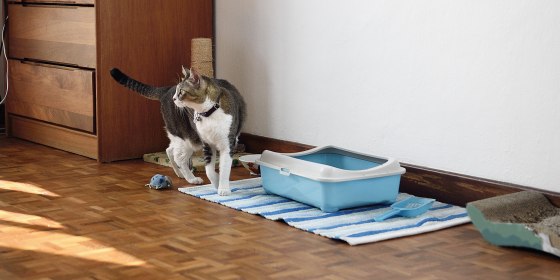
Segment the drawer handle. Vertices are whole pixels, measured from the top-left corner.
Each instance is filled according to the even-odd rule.
[[[61,65],[53,64],[46,62],[41,62],[28,59],[24,58],[24,59],[20,61],[21,63],[31,65],[43,67],[53,68],[71,71],[73,71],[77,69],[78,65],[70,64],[66,66],[65,65]]]
[[[77,6],[72,6],[76,4],[76,2],[70,1],[50,1],[48,2],[22,2],[22,6],[25,7],[33,7],[54,8],[66,8],[75,9],[79,7]]]

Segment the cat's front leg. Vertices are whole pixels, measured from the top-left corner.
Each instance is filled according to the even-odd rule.
[[[225,196],[231,194],[229,177],[230,177],[232,162],[233,162],[231,157],[229,147],[224,150],[220,151],[219,174],[219,181],[218,194]]]
[[[206,174],[211,183],[214,187],[218,189],[219,187],[219,177],[215,170],[216,158],[216,150],[207,145],[205,145],[203,149],[204,153],[204,158],[206,163],[205,168]]]

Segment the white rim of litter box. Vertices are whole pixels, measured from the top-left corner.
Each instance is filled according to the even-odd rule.
[[[370,155],[349,150],[335,146],[329,145],[314,148],[306,151],[295,153],[279,153],[266,150],[261,155],[259,159],[254,161],[259,165],[278,170],[280,174],[287,176],[292,174],[303,177],[322,182],[342,182],[346,181],[367,179],[404,174],[407,170],[400,166],[399,162],[395,159],[386,157]],[[359,170],[346,170],[318,163],[300,160],[293,157],[306,155],[327,149],[335,149],[353,156],[375,159],[380,159],[387,162],[372,168]],[[271,160],[275,164],[266,161]]]

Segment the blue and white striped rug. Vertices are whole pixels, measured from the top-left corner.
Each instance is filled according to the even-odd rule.
[[[443,203],[436,201],[428,212],[420,216],[413,218],[396,217],[380,222],[375,222],[373,218],[390,209],[389,205],[375,205],[344,210],[333,213],[326,213],[317,208],[275,195],[266,194],[262,186],[261,177],[231,182],[232,193],[228,196],[219,196],[213,186],[209,185],[179,188],[179,191],[193,196],[224,205],[231,208],[253,214],[258,214],[270,220],[281,220],[294,227],[330,238],[343,240],[352,245],[367,243],[428,232],[470,222],[465,208]],[[397,200],[405,199],[410,194],[400,193]]]

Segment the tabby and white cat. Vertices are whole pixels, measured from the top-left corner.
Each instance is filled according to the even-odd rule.
[[[194,124],[203,143],[206,164],[205,168],[208,178],[217,189],[219,195],[229,195],[231,191],[229,181],[232,162],[232,154],[237,143],[237,140],[246,117],[246,104],[238,90],[226,80],[215,79],[200,75],[192,69],[188,70],[183,68],[184,79],[177,85],[173,100],[177,107],[194,109]],[[215,171],[216,153],[219,152],[219,175]]]
[[[178,108],[172,100],[178,86],[156,87],[144,84],[127,76],[118,69],[115,68],[110,71],[111,75],[117,82],[149,99],[160,101],[160,108],[165,125],[165,129],[170,140],[169,146],[166,150],[174,171],[178,177],[185,178],[190,184],[199,184],[203,183],[202,178],[194,176],[191,170],[191,157],[194,152],[202,148],[202,142],[195,128],[193,118],[194,110],[187,108]]]

